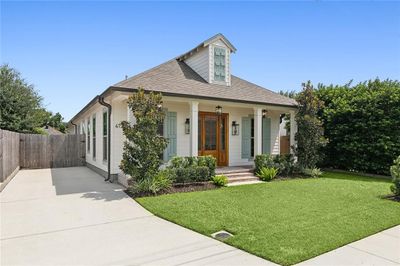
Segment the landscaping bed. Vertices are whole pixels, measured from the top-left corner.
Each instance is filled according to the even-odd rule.
[[[283,265],[290,265],[303,261],[388,228],[400,224],[400,203],[383,198],[390,193],[390,181],[377,178],[365,177],[351,174],[335,173],[324,173],[323,178],[296,179],[279,182],[270,182],[259,184],[222,188],[217,190],[202,191],[190,193],[179,193],[154,197],[136,198],[138,202],[154,214],[173,222],[201,233],[208,236],[220,230],[225,230],[235,235],[224,242],[261,257]]]

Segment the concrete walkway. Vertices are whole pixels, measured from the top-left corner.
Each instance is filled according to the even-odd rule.
[[[374,265],[385,266],[400,265],[400,225],[392,228],[344,246],[335,250],[326,253],[299,264],[299,266],[314,265],[334,266],[339,265]]]
[[[20,171],[0,194],[1,206],[1,265],[275,265],[267,261],[212,239],[156,217],[147,211],[125,194],[120,186],[104,182],[102,177],[84,167],[29,170]]]

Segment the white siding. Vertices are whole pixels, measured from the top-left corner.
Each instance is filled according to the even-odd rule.
[[[205,47],[207,48],[202,48],[200,51],[196,52],[191,56],[185,60],[185,63],[189,66],[204,79],[208,82],[209,82],[209,47]]]
[[[120,172],[119,166],[122,159],[123,148],[123,144],[125,140],[123,133],[121,128],[117,127],[118,124],[123,121],[126,121],[128,116],[127,103],[125,99],[124,101],[112,101],[111,130],[111,174],[115,174]]]
[[[281,154],[280,153],[280,133],[279,135],[280,129],[280,123],[279,125],[280,119],[280,113],[271,111],[268,111],[268,117],[272,118],[271,119],[271,153],[275,155]]]

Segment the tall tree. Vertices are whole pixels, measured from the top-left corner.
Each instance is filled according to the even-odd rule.
[[[326,142],[323,135],[323,131],[322,122],[319,120],[318,115],[319,110],[323,107],[323,103],[316,95],[313,86],[309,80],[308,82],[302,84],[303,90],[297,96],[297,101],[299,105],[298,111],[295,118],[298,125],[298,131],[296,134],[297,146],[295,150],[298,160],[300,166],[306,168],[312,168],[316,167],[317,163],[321,161],[323,153],[321,149],[325,144]]]
[[[14,131],[25,132],[32,132],[36,128],[41,127],[49,117],[49,113],[42,107],[42,98],[34,88],[32,84],[28,84],[21,76],[19,72],[7,65],[2,65],[0,68],[0,128]]]
[[[167,140],[158,133],[158,127],[164,121],[165,113],[162,109],[162,95],[153,92],[147,93],[140,87],[138,91],[128,98],[128,106],[136,120],[134,124],[124,121],[119,124],[122,129],[126,139],[123,150],[123,158],[120,165],[121,170],[125,173],[130,175],[138,181],[146,179],[151,179],[157,172],[162,163],[160,156],[167,146]]]

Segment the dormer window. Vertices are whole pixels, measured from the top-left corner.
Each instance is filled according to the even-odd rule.
[[[214,47],[214,80],[216,81],[220,81],[224,82],[226,81],[225,76],[226,78],[226,69],[225,64],[226,56],[226,52],[224,48],[216,47]]]

